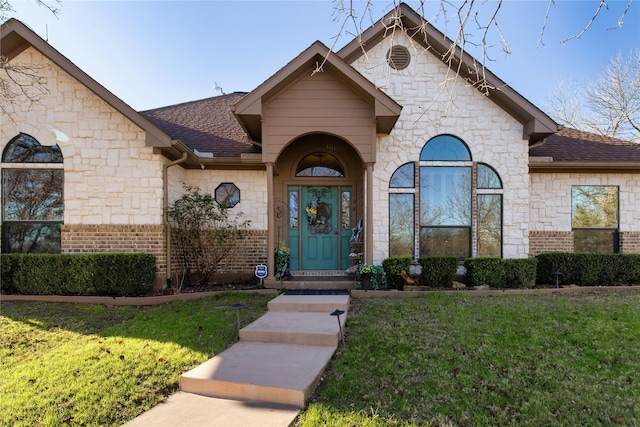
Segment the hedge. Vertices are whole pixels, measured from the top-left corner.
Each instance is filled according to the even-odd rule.
[[[1,260],[2,268],[2,280],[1,285],[3,292],[36,295],[74,295],[97,296],[145,296],[152,290],[156,271],[155,257],[149,254],[109,253],[107,254],[2,254]]]
[[[540,254],[536,256],[538,260],[537,283],[555,285],[555,279],[554,272],[560,272],[558,279],[559,285],[575,284],[582,286],[610,286],[640,284],[640,254],[588,254],[560,253],[556,252]]]

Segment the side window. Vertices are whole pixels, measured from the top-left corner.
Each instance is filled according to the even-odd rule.
[[[574,236],[574,253],[615,253],[619,252],[618,243],[619,188],[615,186],[572,186],[571,192],[572,200],[572,228]]]
[[[236,185],[232,183],[222,183],[216,188],[215,193],[215,199],[218,204],[222,207],[228,208],[232,208],[237,205],[240,201],[240,191]]]
[[[36,140],[27,134],[20,134],[9,142],[3,153],[2,160],[2,251],[12,253],[61,253],[61,230],[64,218],[64,206],[63,191],[64,185],[63,156],[58,146],[43,146]]]

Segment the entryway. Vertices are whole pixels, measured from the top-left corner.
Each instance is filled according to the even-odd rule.
[[[289,208],[288,245],[291,251],[291,271],[342,271],[348,267],[349,242],[352,230],[352,223],[351,186],[327,186],[315,185],[313,186],[289,186]]]

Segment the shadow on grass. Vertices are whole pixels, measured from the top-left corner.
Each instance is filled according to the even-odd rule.
[[[114,306],[62,303],[22,302],[3,302],[0,313],[4,317],[44,331],[66,330],[85,335],[116,336],[174,343],[202,353],[208,354],[220,352],[237,340],[237,316],[240,315],[241,328],[266,313],[266,303],[275,296],[249,293],[230,292],[188,301],[177,301],[157,306]],[[243,308],[235,309],[230,306],[237,302],[244,304]]]

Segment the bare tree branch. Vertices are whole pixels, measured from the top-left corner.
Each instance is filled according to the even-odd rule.
[[[600,13],[603,7],[608,7],[605,0],[600,0],[597,8],[592,17],[582,30],[577,34],[566,39],[560,42],[563,44],[573,39],[580,39],[588,30],[595,21],[595,20]]]
[[[47,79],[39,74],[47,66],[39,66],[31,64],[27,64],[13,63],[4,57],[0,57],[0,111],[9,116],[13,113],[16,105],[21,104],[26,100],[28,108],[39,101],[42,95],[49,93],[48,89],[46,85]]]

